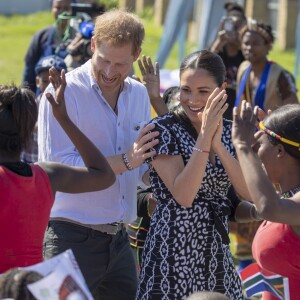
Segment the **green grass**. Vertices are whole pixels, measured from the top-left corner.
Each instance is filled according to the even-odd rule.
[[[38,13],[25,16],[14,16],[8,17],[0,16],[0,37],[1,41],[0,62],[0,84],[9,84],[13,82],[17,84],[21,83],[24,64],[24,57],[32,37],[34,33],[48,25],[52,23],[52,15],[48,12],[41,13]]]
[[[280,51],[276,45],[276,42],[275,45],[274,49],[270,52],[269,59],[283,66],[289,71],[293,74],[294,74],[295,56],[295,50],[293,49],[285,51]],[[297,86],[299,86],[300,81],[298,80],[300,79],[299,77],[297,82],[298,82]]]
[[[23,16],[14,15],[10,17],[0,16],[0,36],[1,40],[0,63],[0,84],[9,84],[13,82],[17,84],[21,83],[24,66],[24,57],[33,35],[37,31],[49,25],[54,21],[50,12],[41,12]],[[147,11],[142,15],[145,27],[146,35],[142,53],[155,59],[163,29],[164,28],[153,23],[153,12]],[[270,59],[275,61],[284,66],[292,73],[294,72],[295,56],[294,50],[282,52],[275,46],[269,55]],[[178,45],[175,44],[165,64],[164,68],[169,69],[173,69],[178,68],[179,64],[178,51]],[[195,44],[187,42],[186,49],[186,55],[197,49]],[[297,81],[297,86],[300,87],[300,77]],[[138,66],[134,66],[137,73],[139,75]]]

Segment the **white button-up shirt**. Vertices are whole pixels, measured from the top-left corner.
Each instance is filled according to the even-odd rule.
[[[118,115],[116,115],[103,96],[99,87],[92,75],[90,60],[82,66],[66,74],[67,86],[65,92],[65,98],[68,114],[72,120],[80,129],[102,152],[107,157],[117,155],[128,151],[142,128],[150,119],[150,101],[145,87],[140,83],[130,78],[126,79],[123,89],[118,98]],[[65,217],[86,224],[103,224],[121,221],[127,223],[136,219],[137,203],[136,191],[137,185],[142,185],[142,176],[147,168],[144,164],[142,167],[117,175],[117,181],[110,187],[101,191],[78,194],[56,193],[55,201],[51,213],[51,217]],[[53,115],[51,107],[44,95],[39,106],[38,132],[39,161],[55,161],[74,166],[83,166],[84,164],[78,152]],[[54,92],[52,85],[48,85],[46,92]]]

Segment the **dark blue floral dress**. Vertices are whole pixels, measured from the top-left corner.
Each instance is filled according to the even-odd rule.
[[[158,203],[151,220],[151,225],[147,237],[144,249],[139,285],[136,299],[140,300],[149,299],[184,299],[195,291],[217,291],[226,295],[233,300],[243,299],[240,277],[235,269],[229,246],[228,229],[228,217],[230,213],[231,204],[226,196],[231,183],[217,155],[214,167],[208,160],[204,178],[191,208],[185,208],[177,203],[154,169],[151,169],[150,179],[153,193]],[[192,153],[192,148],[195,144],[195,139],[189,134],[185,125],[181,123],[171,113],[150,121],[156,125],[155,130],[160,131],[159,144],[155,147],[157,154],[176,155],[181,155],[186,165]],[[222,142],[234,157],[235,153],[231,140],[231,122],[224,119]]]

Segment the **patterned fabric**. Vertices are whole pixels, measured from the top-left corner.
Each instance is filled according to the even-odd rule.
[[[150,177],[154,198],[158,200],[158,204],[151,219],[151,225],[147,237],[144,249],[140,282],[137,294],[137,299],[184,299],[190,294],[197,291],[217,291],[225,294],[233,300],[243,299],[241,284],[239,276],[236,271],[229,248],[228,229],[228,216],[230,212],[230,202],[226,197],[230,184],[228,177],[217,155],[215,167],[208,160],[204,178],[200,189],[191,208],[184,208],[177,203],[153,168]],[[186,165],[192,153],[192,148],[195,144],[195,140],[188,132],[184,124],[179,123],[171,113],[152,121],[156,126],[155,130],[160,131],[160,142],[156,147],[157,154],[181,155]],[[224,125],[222,141],[231,154],[235,155],[231,139],[231,122],[224,119]]]

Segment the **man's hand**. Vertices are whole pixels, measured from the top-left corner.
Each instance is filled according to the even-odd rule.
[[[150,131],[155,128],[155,124],[149,124],[143,128],[135,141],[132,146],[127,153],[129,164],[133,167],[131,168],[136,168],[143,164],[146,160],[152,157],[156,154],[155,150],[150,151],[150,149],[157,145],[159,141],[156,137],[159,135],[159,131]]]

